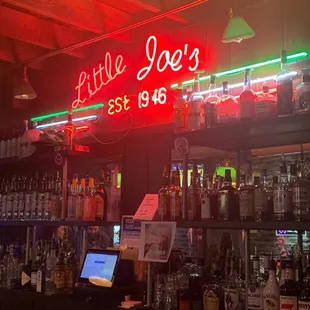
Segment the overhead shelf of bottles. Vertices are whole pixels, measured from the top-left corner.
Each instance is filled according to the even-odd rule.
[[[101,221],[94,221],[72,220],[57,220],[53,221],[49,220],[0,220],[0,227],[6,226],[7,227],[12,226],[16,226],[20,227],[22,226],[26,227],[41,226],[57,227],[62,226],[78,226],[82,227],[93,226],[112,226],[121,224],[119,222],[111,221],[99,220]]]
[[[177,221],[177,228],[188,228],[211,229],[223,229],[246,230],[292,230],[301,231],[310,230],[310,222],[298,222],[288,221],[290,222],[284,221],[269,221],[255,222],[247,221],[249,222],[233,221],[219,221],[213,220],[215,221]]]
[[[255,120],[239,121],[233,124],[200,130],[178,133],[177,136],[184,137],[188,139],[190,146],[198,145],[230,151],[245,150],[281,146],[285,145],[306,143],[310,141],[310,113],[306,113],[273,118]]]

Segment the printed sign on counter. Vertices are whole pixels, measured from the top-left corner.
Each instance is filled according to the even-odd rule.
[[[158,207],[158,194],[146,194],[144,198],[134,216],[133,219],[138,220],[152,221],[154,218],[156,214]]]
[[[125,215],[122,218],[121,238],[120,243],[121,246],[126,246],[130,248],[138,248],[139,246],[140,237],[141,231],[141,221],[139,220],[135,220],[134,221],[133,216]]]
[[[140,239],[139,254],[138,258],[140,261],[155,262],[159,262],[164,263],[168,261],[174,241],[176,232],[176,222],[153,222],[147,221],[141,223],[141,234]]]

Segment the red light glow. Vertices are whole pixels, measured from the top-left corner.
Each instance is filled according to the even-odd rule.
[[[157,38],[153,35],[147,39],[145,50],[148,63],[149,61],[148,65],[142,68],[137,74],[137,79],[140,81],[146,78],[155,66],[158,72],[164,72],[169,66],[172,71],[176,72],[182,69],[183,66],[182,61],[184,56],[188,57],[188,60],[191,64],[188,65],[188,70],[192,72],[196,71],[199,65],[199,55],[200,51],[196,46],[190,53],[188,44],[184,44],[183,49],[177,49],[171,54],[169,50],[163,49],[158,55],[158,45]]]
[[[84,126],[80,126],[76,127],[76,131],[79,132],[85,132],[89,130],[89,126],[85,125]]]
[[[123,63],[123,56],[118,55],[113,63],[111,53],[105,53],[104,66],[100,63],[97,67],[92,68],[92,74],[87,74],[84,70],[80,73],[77,86],[74,88],[77,92],[77,97],[72,103],[72,108],[75,109],[93,96],[105,86],[115,79],[116,77],[120,75],[125,71],[126,67]],[[86,92],[89,95],[85,95]]]

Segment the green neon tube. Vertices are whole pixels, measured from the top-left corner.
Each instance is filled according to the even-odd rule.
[[[281,58],[277,58],[275,59],[269,60],[262,62],[233,69],[225,71],[219,73],[215,73],[215,76],[218,77],[237,73],[242,72],[247,69],[253,69],[258,68],[272,64],[279,63],[281,62]],[[287,56],[287,60],[297,60],[308,56],[309,55],[305,52],[299,52],[301,53],[294,54]],[[202,81],[207,80],[211,78],[211,75],[205,75],[207,76],[203,76],[198,80]],[[191,84],[195,81],[192,79],[182,82],[182,85],[186,85]],[[179,85],[177,83],[171,85],[171,88],[175,88]]]
[[[68,114],[68,110],[64,110],[66,111],[63,111],[47,114],[44,115],[31,118],[31,121],[34,122],[42,121],[42,120],[50,118]],[[74,109],[73,108],[73,112],[77,112],[82,111],[93,109],[98,109],[104,107],[104,104],[100,103],[99,104],[89,105],[91,106],[86,106]]]

